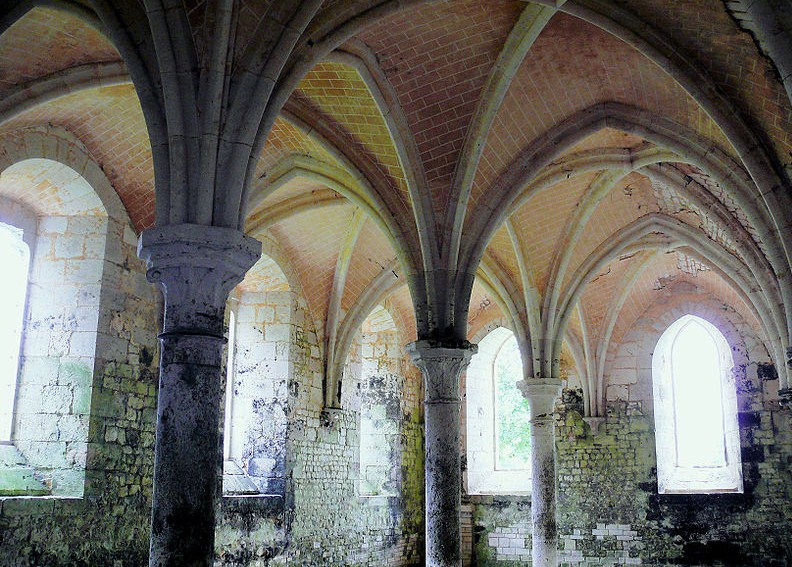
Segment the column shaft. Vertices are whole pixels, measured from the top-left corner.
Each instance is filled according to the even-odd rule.
[[[783,406],[792,407],[792,386],[789,382],[790,377],[792,377],[792,347],[788,347],[786,350],[786,365],[785,372],[778,372],[779,378],[779,400]]]
[[[158,398],[153,495],[152,526],[150,545],[150,566],[203,566],[212,564],[215,526],[214,499],[217,488],[218,428],[221,391],[222,341],[216,337],[202,336],[166,335],[161,337],[160,382]]]
[[[460,431],[460,402],[432,402],[427,399],[425,409],[425,439],[426,549],[426,565],[442,567],[459,565],[461,560],[461,533],[460,518],[461,496]]]
[[[260,256],[260,243],[233,229],[193,225],[172,225],[144,231],[140,237],[139,254],[147,263],[149,280],[162,285],[165,310],[160,345],[160,375],[157,414],[152,516],[149,565],[153,567],[211,567],[213,563],[215,519],[215,498],[218,492],[218,471],[220,467],[219,428],[223,358],[223,327],[225,304],[228,294]]]
[[[430,567],[455,567],[461,565],[461,532],[460,519],[461,497],[460,434],[460,414],[459,377],[475,351],[475,346],[465,342],[460,346],[447,347],[434,341],[421,340],[411,344],[407,347],[416,365],[421,369],[425,379],[425,477],[426,499],[425,532],[426,542],[426,565]]]
[[[531,507],[532,533],[532,566],[537,567],[556,567],[558,541],[556,511],[556,473],[554,431],[554,405],[560,391],[560,380],[529,380],[519,384],[530,405],[531,417],[531,444],[532,484]]]

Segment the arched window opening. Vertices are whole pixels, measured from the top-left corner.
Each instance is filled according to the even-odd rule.
[[[21,321],[21,339],[3,340],[6,351],[2,408],[5,444],[0,449],[0,495],[31,496],[82,497],[84,493],[92,396],[97,365],[96,349],[100,324],[106,263],[106,243],[111,220],[100,196],[80,173],[66,165],[49,159],[36,158],[19,161],[0,173],[0,217],[5,223],[21,229],[15,237],[29,247],[29,270],[18,264],[14,321]]]
[[[231,418],[233,414],[233,402],[234,396],[233,384],[236,343],[236,315],[232,307],[228,313],[228,329],[227,352],[226,366],[227,374],[226,380],[224,421],[223,452],[224,461],[231,461],[231,435],[233,424]]]
[[[22,238],[23,231],[11,225],[0,223],[0,261],[4,268],[4,274],[0,282],[0,311],[3,315],[0,319],[0,443],[11,443],[15,400],[16,394],[20,348],[22,336],[23,320],[28,284],[29,262],[29,248]]]
[[[660,493],[742,492],[742,486],[736,394],[732,372],[733,362],[728,341],[715,326],[703,319],[687,314],[675,322],[665,331],[658,342],[653,358],[653,380],[658,468],[658,488]]]
[[[399,366],[401,347],[393,320],[385,307],[377,306],[363,324],[361,336],[360,425],[359,431],[360,441],[360,475],[359,492],[360,496],[393,496],[398,494],[401,481],[400,448],[401,393],[403,388],[403,381]]]
[[[478,343],[478,354],[473,357],[467,370],[465,392],[466,401],[467,479],[468,494],[528,494],[530,490],[530,416],[527,402],[517,388],[516,383],[523,378],[522,360],[516,338],[510,330],[497,327]]]
[[[224,495],[284,495],[287,481],[286,454],[288,423],[287,383],[290,372],[289,352],[292,335],[291,315],[292,311],[292,295],[285,275],[271,258],[263,256],[234,291],[228,303],[229,321],[223,445],[224,462],[223,491]]]
[[[522,379],[522,362],[516,337],[512,334],[501,347],[495,359],[494,374],[494,405],[496,421],[495,465],[497,470],[516,470],[525,471],[530,470],[530,419],[529,407],[524,397],[515,384]]]

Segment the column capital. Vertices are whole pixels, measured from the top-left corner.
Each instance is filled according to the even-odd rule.
[[[407,345],[406,349],[414,363],[422,372],[425,378],[427,403],[459,403],[459,376],[469,363],[471,358],[477,352],[477,346],[466,341],[459,343],[453,343],[435,340],[419,340]]]
[[[561,392],[562,380],[554,378],[538,378],[534,379],[517,381],[517,387],[528,401],[531,411],[532,421],[534,416],[551,415],[554,411],[555,403]]]
[[[165,302],[163,334],[190,334],[223,337],[223,315],[228,294],[243,279],[246,272],[260,258],[261,246],[259,241],[232,228],[187,224],[179,224],[147,229],[141,233],[138,246],[138,254],[147,264],[147,280],[162,285]]]

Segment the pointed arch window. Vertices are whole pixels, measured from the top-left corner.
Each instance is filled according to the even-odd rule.
[[[713,325],[704,319],[691,315],[685,315],[672,324],[663,334],[657,344],[653,358],[653,378],[658,476],[658,489],[660,493],[693,493],[742,492],[742,476],[740,459],[736,393],[732,370],[733,364],[730,347],[724,335]]]
[[[530,416],[527,402],[517,388],[516,383],[523,378],[522,362],[516,338],[510,330],[500,327],[493,330],[478,343],[478,352],[472,359],[466,373],[465,397],[466,401],[466,423],[467,465],[466,478],[468,494],[498,494],[521,495],[530,493]]]

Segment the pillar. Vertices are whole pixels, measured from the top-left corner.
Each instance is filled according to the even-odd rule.
[[[787,380],[785,380],[780,371],[778,372],[780,380],[781,386],[779,390],[779,400],[782,406],[792,407],[792,386],[787,382],[788,377],[792,376],[792,347],[788,347],[786,350],[786,374]]]
[[[209,567],[213,564],[215,501],[218,488],[219,451],[219,425],[224,341],[223,330],[225,303],[229,293],[260,256],[260,243],[234,229],[183,224],[145,230],[141,235],[137,253],[147,264],[147,279],[161,285],[164,299],[164,319],[160,342],[160,375],[157,411],[152,515],[149,566]]]
[[[414,363],[423,373],[425,384],[425,519],[426,565],[430,567],[455,567],[461,565],[461,533],[460,518],[461,496],[460,430],[460,413],[461,403],[459,391],[460,376],[477,348],[467,342],[462,346],[447,347],[434,341],[420,340],[407,346]]]
[[[561,381],[556,379],[530,379],[518,384],[530,407],[531,421],[531,454],[532,476],[531,511],[532,531],[532,567],[556,567],[558,542],[556,508],[556,473],[554,431],[554,409],[556,400],[560,393]]]

